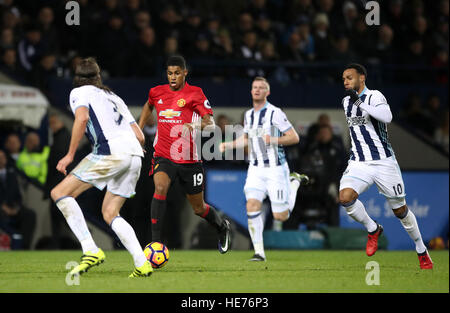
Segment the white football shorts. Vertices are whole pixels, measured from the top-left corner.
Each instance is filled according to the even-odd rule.
[[[279,213],[289,209],[290,182],[289,177],[290,172],[287,162],[282,165],[274,167],[259,167],[251,165],[249,166],[244,191],[247,200],[251,199],[255,199],[262,202],[268,195],[271,202],[272,212]]]
[[[107,185],[107,190],[113,194],[121,196],[125,198],[129,198],[135,195],[135,187],[139,178],[142,163],[140,156],[123,154],[117,155],[96,155],[91,153],[84,158],[71,173],[80,180],[90,184],[101,190],[103,190]]]
[[[346,188],[350,188],[356,191],[358,195],[367,190],[371,185],[375,183],[378,189],[379,193],[385,196],[392,209],[396,209],[406,204],[405,203],[405,189],[400,168],[394,156],[379,160],[361,162],[350,160],[346,169],[340,181],[340,191]]]

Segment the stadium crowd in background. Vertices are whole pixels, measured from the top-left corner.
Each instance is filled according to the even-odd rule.
[[[175,53],[180,53],[190,60],[212,61],[221,60],[246,60],[255,63],[262,62],[289,61],[306,64],[316,62],[334,62],[346,64],[351,61],[374,64],[400,64],[444,66],[448,63],[448,24],[449,0],[428,1],[418,0],[387,0],[388,4],[381,7],[381,26],[369,28],[365,20],[367,12],[363,6],[365,1],[335,0],[246,0],[216,1],[108,0],[98,1],[80,0],[80,25],[75,27],[65,25],[66,11],[63,1],[0,0],[2,67],[7,71],[26,78],[36,84],[45,84],[45,78],[49,75],[70,75],[78,56],[96,55],[99,60],[111,76],[144,77],[157,75],[165,56]],[[252,76],[263,74],[259,69],[247,72]],[[449,78],[438,76],[437,81],[444,83]],[[412,80],[424,78],[407,76],[402,79]]]

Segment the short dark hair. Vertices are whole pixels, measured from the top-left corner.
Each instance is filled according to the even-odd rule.
[[[345,70],[350,69],[355,69],[358,74],[363,75],[366,77],[366,81],[367,79],[367,72],[366,68],[362,65],[357,63],[351,63],[346,66]]]
[[[168,58],[166,65],[166,67],[173,66],[179,66],[182,70],[186,69],[186,62],[183,56],[179,55],[173,55]]]

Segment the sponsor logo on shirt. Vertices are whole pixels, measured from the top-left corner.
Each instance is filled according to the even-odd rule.
[[[349,127],[355,126],[359,126],[367,124],[367,119],[363,116],[357,116],[355,117],[347,117],[347,123]]]
[[[175,111],[172,109],[167,109],[163,111],[161,111],[159,112],[159,116],[160,116],[170,119],[175,117],[179,117],[181,115],[181,111]]]

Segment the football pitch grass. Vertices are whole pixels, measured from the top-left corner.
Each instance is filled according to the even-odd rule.
[[[105,251],[106,259],[104,263],[81,276],[78,284],[71,285],[74,281],[66,282],[67,273],[66,264],[71,261],[78,262],[81,252],[77,251],[19,251],[0,252],[0,293],[33,292],[88,292],[139,293],[144,292],[161,293],[284,293],[321,292],[325,293],[358,292],[370,293],[385,292],[417,293],[422,292],[449,292],[449,251],[431,251],[430,255],[434,262],[434,270],[420,270],[417,256],[414,251],[379,251],[372,257],[367,257],[364,251],[292,251],[270,250],[266,252],[268,260],[264,262],[248,262],[253,251],[231,251],[223,255],[213,250],[170,250],[170,260],[164,268],[155,270],[152,276],[145,278],[127,278],[134,268],[131,257],[125,250]],[[379,285],[366,285],[366,276],[373,278],[374,268],[365,267],[370,260],[379,264]]]

